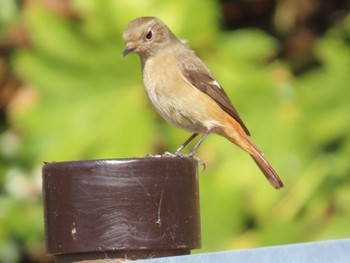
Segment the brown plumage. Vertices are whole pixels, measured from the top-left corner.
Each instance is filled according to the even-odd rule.
[[[261,152],[250,139],[250,133],[223,89],[215,79],[204,63],[186,46],[174,35],[162,21],[154,17],[141,17],[130,22],[124,32],[123,36],[126,46],[122,56],[134,52],[140,55],[145,89],[154,107],[165,120],[178,127],[194,133],[176,152],[177,154],[194,138],[200,133],[204,134],[191,152],[192,156],[209,133],[215,133],[226,138],[250,154],[251,156],[273,187],[278,188],[283,187],[283,183]]]

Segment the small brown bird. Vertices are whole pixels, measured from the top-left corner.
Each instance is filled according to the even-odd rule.
[[[200,145],[209,133],[215,133],[222,136],[249,153],[271,184],[276,189],[283,187],[283,183],[261,152],[254,144],[250,138],[250,133],[223,89],[203,62],[183,42],[178,39],[160,19],[153,17],[140,17],[130,22],[122,35],[127,47],[121,55],[125,56],[131,52],[137,53],[141,59],[144,85],[150,100],[157,111],[166,121],[178,127],[194,133],[175,153],[180,155],[181,150],[200,133],[204,134],[189,154],[193,156]]]

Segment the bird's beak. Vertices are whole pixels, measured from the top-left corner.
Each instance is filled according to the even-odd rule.
[[[122,57],[124,57],[135,50],[137,48],[134,46],[126,46],[126,47],[122,54]]]

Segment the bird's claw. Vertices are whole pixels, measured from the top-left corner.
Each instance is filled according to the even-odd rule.
[[[205,162],[200,159],[200,158],[196,156],[192,153],[186,154],[180,153],[182,152],[177,151],[173,153],[171,152],[166,152],[168,151],[164,152],[163,153],[154,155],[155,154],[148,154],[145,156],[150,157],[176,157],[183,158],[188,157],[192,158],[200,164],[203,168],[202,172],[204,172],[206,168]]]
[[[178,157],[183,158],[188,157],[192,158],[198,162],[203,168],[203,172],[205,171],[206,167],[205,163],[198,157],[193,154],[195,153],[184,154],[178,151],[177,151],[173,153],[169,152],[165,152],[160,155],[163,156]]]
[[[159,154],[147,154],[146,157],[179,157],[184,158],[182,157],[187,157],[187,155],[181,154],[183,153],[177,151],[173,153],[171,152],[166,152],[168,151],[164,152],[163,152]]]
[[[161,153],[161,156],[176,157],[185,157],[185,155],[184,155],[180,152],[177,151],[173,153],[171,152],[166,152],[168,151]]]
[[[198,157],[194,155],[189,154],[188,157],[190,157],[197,161],[197,163],[199,163],[202,167],[202,172],[204,172],[206,168],[206,165],[203,160],[202,160]]]

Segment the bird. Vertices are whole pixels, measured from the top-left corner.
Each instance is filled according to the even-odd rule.
[[[226,93],[205,64],[182,40],[178,39],[165,23],[156,17],[139,17],[129,22],[123,33],[123,39],[126,47],[122,53],[122,57],[134,52],[140,56],[144,86],[147,94],[155,110],[170,124],[193,133],[174,153],[181,156],[181,152],[185,146],[200,134],[203,134],[188,155],[194,157],[197,150],[207,136],[213,133],[224,137],[250,155],[272,186],[277,189],[282,188],[284,184],[274,169],[250,138],[250,133]]]

